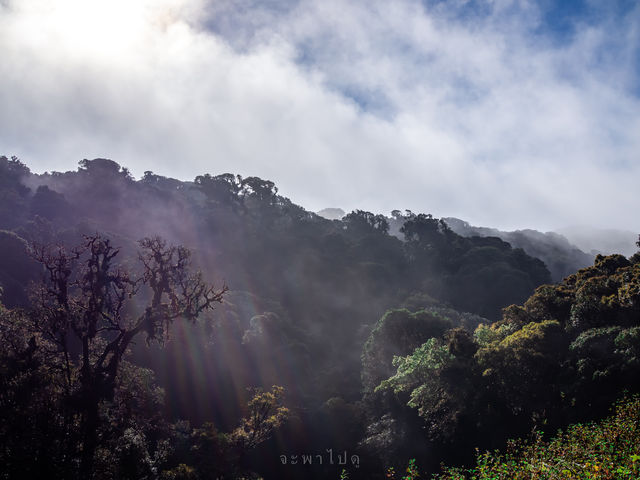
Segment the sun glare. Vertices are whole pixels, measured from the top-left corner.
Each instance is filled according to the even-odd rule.
[[[166,28],[177,19],[176,11],[179,6],[177,1],[131,0],[58,0],[54,2],[31,2],[30,15],[37,12],[37,16],[29,15],[32,21],[29,29],[30,41],[44,42],[51,47],[59,49],[63,54],[75,57],[89,57],[100,60],[109,61],[121,60],[148,46],[152,40],[154,32]]]

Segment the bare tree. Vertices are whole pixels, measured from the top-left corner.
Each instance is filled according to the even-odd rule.
[[[123,357],[136,337],[143,334],[148,342],[165,340],[170,324],[179,319],[193,321],[203,312],[221,302],[228,287],[216,289],[205,282],[200,272],[192,272],[189,250],[181,246],[169,246],[160,238],[145,238],[139,242],[141,249],[138,258],[141,265],[141,275],[136,278],[125,269],[114,262],[120,250],[114,247],[109,239],[96,235],[85,236],[82,244],[72,249],[49,245],[32,245],[32,256],[42,264],[46,273],[44,282],[34,293],[32,318],[37,329],[56,345],[58,355],[62,356],[66,391],[82,421],[82,449],[80,471],[82,478],[91,478],[94,454],[99,441],[99,403],[113,398],[117,378]],[[140,306],[144,298],[147,305]]]

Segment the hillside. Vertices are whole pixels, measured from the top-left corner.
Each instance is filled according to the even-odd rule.
[[[492,228],[472,226],[463,220],[449,217],[443,219],[452,230],[458,234],[465,237],[477,236],[486,237],[497,237],[509,243],[515,248],[522,248],[526,253],[543,261],[549,270],[553,281],[557,282],[581,268],[591,265],[596,254],[602,252],[586,253],[573,244],[563,235],[553,232],[544,233],[529,229],[507,232]],[[633,247],[635,240],[633,236],[626,246],[625,251]],[[605,253],[621,252],[614,249]],[[591,248],[586,251],[591,252]]]
[[[335,477],[337,464],[291,465],[292,456],[325,454],[328,448],[358,456],[361,466],[351,478],[374,478],[387,467],[415,456],[431,472],[443,461],[471,462],[475,447],[492,448],[542,422],[559,427],[577,419],[601,415],[609,400],[623,390],[639,384],[635,338],[638,325],[637,258],[597,257],[595,264],[554,285],[545,263],[494,235],[463,236],[429,213],[392,212],[398,231],[391,235],[390,219],[381,214],[355,210],[337,221],[311,213],[280,194],[273,181],[230,174],[203,174],[188,182],[147,173],[137,181],[118,163],[106,159],[82,160],[77,171],[34,174],[19,159],[0,157],[0,283],[3,287],[2,334],[8,347],[2,357],[2,443],[11,446],[0,454],[2,464],[15,475],[24,467],[27,445],[40,452],[29,473],[36,477],[83,478],[90,466],[96,478],[137,478],[145,468],[163,478],[236,478],[258,473],[267,479]],[[582,254],[560,238],[529,233],[513,236],[566,268]],[[44,418],[52,419],[47,442],[40,434]],[[594,402],[593,391],[611,392]],[[215,461],[196,452],[215,451]]]

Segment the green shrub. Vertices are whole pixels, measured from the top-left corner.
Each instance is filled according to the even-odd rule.
[[[615,414],[598,423],[578,424],[569,427],[565,433],[561,431],[550,441],[544,441],[541,432],[536,432],[530,441],[510,441],[506,453],[494,452],[477,453],[476,467],[470,469],[452,468],[444,468],[444,473],[435,477],[441,480],[528,480],[557,479],[578,480],[589,479],[612,480],[637,480],[640,476],[640,397],[636,396],[632,398],[626,398],[615,405]]]

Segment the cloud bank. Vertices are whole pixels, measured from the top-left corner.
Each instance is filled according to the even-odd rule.
[[[283,194],[313,211],[329,206],[385,212],[398,208],[464,218],[474,224],[495,226],[503,229],[528,227],[548,229],[579,223],[639,230],[640,139],[639,6],[612,1],[607,8],[587,1],[565,12],[550,11],[552,2],[500,1],[298,1],[96,0],[6,0],[0,3],[0,146],[3,154],[20,156],[34,171],[74,169],[80,158],[111,157],[139,176],[146,170],[188,180],[199,174],[231,172],[274,180]]]

